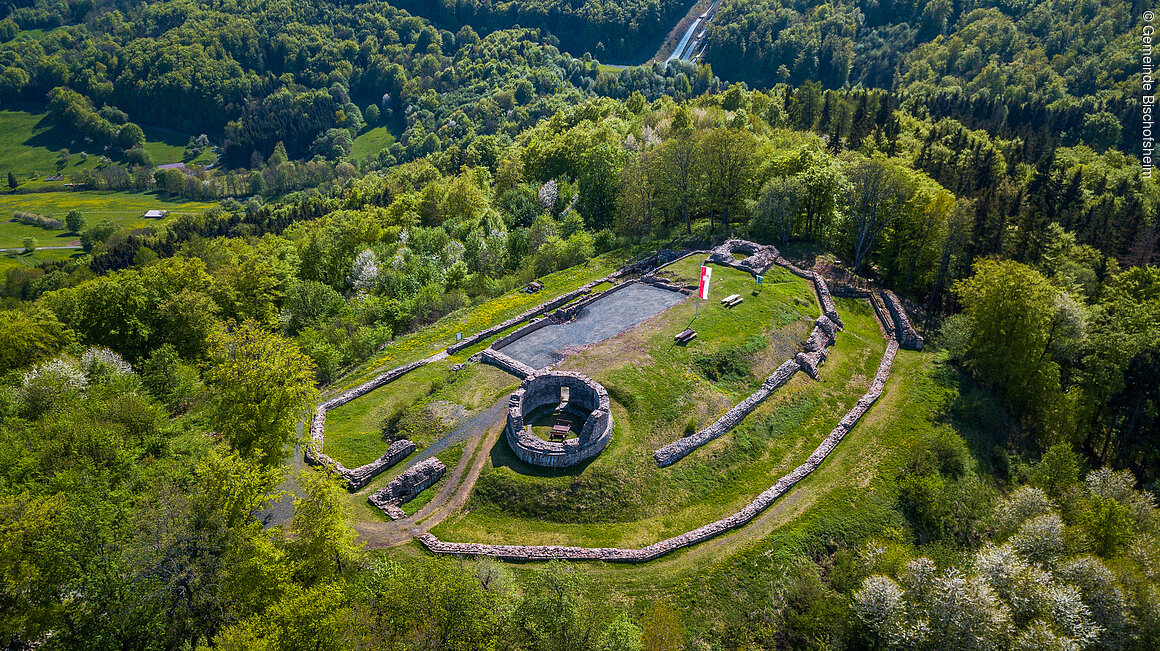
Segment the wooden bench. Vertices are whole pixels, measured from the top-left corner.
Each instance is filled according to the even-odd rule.
[[[525,291],[528,293],[537,293],[543,289],[543,284],[537,281],[533,281],[527,285]]]
[[[681,343],[687,343],[697,337],[697,332],[691,329],[687,329],[674,336],[675,341]]]
[[[742,302],[744,298],[738,294],[734,294],[721,299],[721,304],[727,307],[732,307]]]

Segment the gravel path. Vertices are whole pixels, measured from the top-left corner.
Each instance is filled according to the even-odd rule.
[[[454,432],[427,449],[431,449],[447,440],[445,447],[455,441],[465,439],[467,443],[458,463],[444,479],[437,495],[416,513],[399,521],[369,521],[354,523],[360,539],[371,549],[390,547],[410,542],[416,535],[427,532],[450,515],[464,506],[494,446],[503,431],[503,421],[500,417],[507,405],[507,395],[494,406],[465,422]],[[417,454],[413,462],[421,460]],[[468,466],[474,456],[474,463]]]
[[[502,348],[503,353],[534,368],[544,368],[560,361],[566,356],[562,353],[569,349],[599,342],[616,335],[669,308],[686,298],[683,294],[649,285],[634,283],[593,302],[582,310],[576,319],[564,324],[550,325],[530,333]]]

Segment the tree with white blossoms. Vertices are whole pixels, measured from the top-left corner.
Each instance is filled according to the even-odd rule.
[[[924,610],[930,625],[932,639],[937,641],[942,649],[1003,649],[1011,637],[1012,627],[1010,610],[986,581],[980,576],[968,576],[957,568],[950,568],[936,578]]]
[[[929,631],[924,622],[912,622],[908,615],[909,606],[905,599],[905,592],[896,582],[886,576],[876,575],[867,578],[863,583],[861,589],[854,593],[853,608],[857,618],[873,633],[870,643],[875,647],[905,648],[919,643],[929,635]]]
[[[1033,517],[1050,513],[1056,511],[1056,506],[1041,488],[1021,487],[1008,497],[999,500],[996,504],[992,518],[996,531],[1002,534],[1009,534],[1015,532],[1022,523]]]
[[[80,361],[80,367],[92,382],[99,382],[110,377],[133,375],[135,369],[127,362],[117,353],[106,347],[90,347],[83,354]]]
[[[1060,555],[1065,551],[1064,523],[1056,512],[1043,515],[1037,516],[1025,522],[1009,541],[1015,549],[1028,559],[1045,564],[1050,562]]]
[[[67,406],[70,402],[88,389],[89,381],[85,374],[72,359],[63,356],[37,365],[23,375],[22,382],[16,396],[23,412],[30,418],[34,418],[44,413]]]
[[[538,197],[541,208],[548,213],[554,212],[556,202],[558,197],[558,185],[557,180],[553,179],[544,183],[541,187],[538,193]]]
[[[373,250],[365,249],[356,256],[352,265],[352,270],[347,279],[355,294],[363,294],[373,287],[378,280],[379,272],[379,261]]]

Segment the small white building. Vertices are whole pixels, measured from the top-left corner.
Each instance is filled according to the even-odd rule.
[[[153,209],[145,212],[144,217],[148,219],[161,219],[165,218],[168,214],[168,210],[163,210]]]

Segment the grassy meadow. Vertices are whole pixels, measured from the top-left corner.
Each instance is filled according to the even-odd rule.
[[[35,237],[40,246],[78,246],[78,236],[63,230],[53,230],[12,222],[11,218],[13,211],[26,211],[51,216],[61,221],[70,210],[77,209],[81,211],[90,226],[106,220],[112,221],[121,227],[138,228],[159,223],[165,220],[148,220],[143,217],[145,211],[152,209],[169,210],[169,220],[181,213],[194,213],[203,211],[216,204],[172,198],[156,193],[77,191],[10,194],[0,194],[0,244],[0,248],[20,247],[23,237]]]
[[[96,169],[99,155],[103,152],[88,151],[88,157],[82,156],[92,145],[75,140],[72,135],[45,123],[45,113],[15,110],[0,110],[0,175],[6,176],[11,170],[24,189],[45,189],[61,185],[65,182],[44,182],[44,178],[57,174],[65,176],[87,169]],[[142,126],[146,139],[143,148],[150,153],[156,165],[181,162],[189,135],[154,127]],[[216,161],[216,156],[207,150],[187,164],[207,165]],[[58,154],[62,148],[71,152],[66,162]]]
[[[367,130],[356,137],[353,142],[353,147],[347,159],[355,161],[378,154],[382,150],[394,144],[395,138],[384,125]]]

